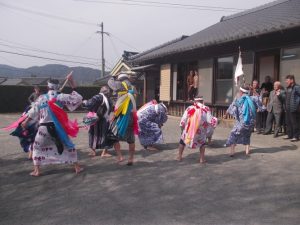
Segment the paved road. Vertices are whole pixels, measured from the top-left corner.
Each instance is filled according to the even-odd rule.
[[[32,164],[21,151],[16,138],[10,136],[0,130],[0,183],[0,224],[7,225],[80,225],[108,225],[127,224],[131,225],[152,224],[164,225],[169,224],[183,224],[224,225],[230,224],[243,225],[266,224],[291,225],[300,223],[300,156],[299,143],[294,144],[279,137],[275,139],[271,136],[253,135],[252,142],[252,154],[248,157],[244,155],[243,146],[237,147],[238,153],[233,159],[227,155],[228,151],[223,145],[229,132],[227,128],[216,128],[213,144],[207,150],[207,165],[198,164],[198,152],[194,150],[186,150],[184,160],[180,163],[175,161],[177,144],[179,136],[178,118],[170,118],[167,124],[163,127],[166,144],[160,146],[160,151],[155,153],[146,152],[137,144],[136,161],[135,166],[117,165],[114,158],[104,159],[97,158],[93,159],[89,158],[87,146],[87,132],[82,129],[76,142],[81,162],[85,167],[85,172],[79,175],[75,175],[69,166],[49,166],[43,169],[43,177],[35,178],[29,176]],[[12,114],[1,114],[0,119],[0,128],[16,119],[18,115]],[[72,117],[82,118],[82,114],[72,114]],[[126,147],[123,143],[122,148],[127,156]]]

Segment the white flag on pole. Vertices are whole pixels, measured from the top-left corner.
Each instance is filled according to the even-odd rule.
[[[235,77],[234,75],[235,79],[235,83],[237,87],[238,85],[238,80],[239,76],[240,76],[244,74],[243,69],[241,54],[241,51],[239,51],[239,56],[235,72]]]

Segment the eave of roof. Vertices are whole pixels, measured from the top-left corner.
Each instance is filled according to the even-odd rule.
[[[188,37],[187,35],[184,35],[180,36],[180,37],[173,40],[167,42],[155,47],[138,54],[134,55],[130,57],[129,58],[130,61],[133,61],[134,59],[139,58],[150,53],[162,48],[166,47],[183,40]]]
[[[147,65],[135,67],[132,67],[131,70],[134,71],[141,71],[145,69],[150,68],[156,65],[154,64],[151,64]]]
[[[130,59],[134,62],[142,62],[153,59],[188,51],[199,49],[201,48],[243,39],[247,38],[256,37],[262,35],[294,28],[296,27],[300,27],[300,0],[278,0],[246,11],[222,18],[220,22],[213,25],[186,38],[168,45],[153,48],[154,50],[141,53]]]

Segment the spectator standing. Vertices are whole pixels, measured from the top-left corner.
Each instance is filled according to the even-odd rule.
[[[283,108],[285,95],[285,91],[281,89],[281,85],[279,81],[274,82],[274,90],[270,92],[269,98],[269,102],[267,105],[267,111],[268,113],[266,123],[266,128],[264,132],[264,135],[270,134],[272,130],[273,122],[275,119],[275,124],[274,137],[278,137],[278,135],[282,121]]]
[[[300,94],[300,87],[299,85],[295,83],[295,80],[294,75],[287,75],[286,78],[286,97],[285,101],[286,117],[287,135],[284,139],[291,139],[292,142],[300,140],[299,139],[299,121],[300,117],[299,114]]]
[[[189,94],[189,98],[190,100],[195,98],[198,93],[198,81],[199,79],[198,72],[196,69],[194,72],[193,79],[193,83],[190,89]]]
[[[188,93],[187,91],[188,95],[188,100],[193,100],[192,93],[193,95],[192,91],[194,83],[194,74],[193,70],[190,70],[189,75],[187,77],[187,85]]]
[[[262,100],[263,108],[264,109],[266,109],[269,99],[270,92],[273,90],[273,84],[270,76],[266,76],[265,78],[265,82],[263,83],[262,84],[260,89],[261,89]],[[261,120],[260,123],[261,129],[264,131],[266,127],[266,122],[268,113],[267,110],[263,110],[260,117],[261,117],[260,120]]]
[[[263,131],[263,113],[261,109],[257,109],[256,116],[256,118],[255,127],[258,134],[261,134]],[[261,93],[261,89],[259,88],[259,84],[257,80],[253,80],[252,83],[250,95],[251,96],[259,97]]]
[[[268,97],[270,93],[273,89],[273,84],[271,80],[271,77],[270,76],[266,76],[265,78],[265,82],[263,84],[262,82],[261,89],[262,90],[264,91],[264,95],[267,97]]]

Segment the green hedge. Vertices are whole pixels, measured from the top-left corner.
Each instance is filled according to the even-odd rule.
[[[1,86],[0,84],[0,113],[4,113],[23,112],[25,108],[25,107],[29,105],[28,98],[31,94],[33,91],[33,86]],[[83,97],[85,99],[91,98],[95,94],[99,93],[99,87],[77,87],[76,89],[78,93],[80,93]],[[68,87],[64,88],[64,93],[71,93],[72,89]],[[46,93],[47,89],[47,87],[40,87],[42,93]]]

